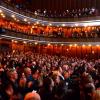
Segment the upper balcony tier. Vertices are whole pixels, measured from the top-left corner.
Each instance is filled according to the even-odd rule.
[[[63,22],[61,23],[66,22],[74,22],[87,21],[96,20],[100,20],[100,17],[98,12],[99,12],[97,9],[93,8],[88,8],[90,9],[86,8],[80,10],[79,8],[77,11],[73,10],[69,11],[70,10],[66,10],[66,11],[62,13],[63,12],[58,12],[53,13],[51,12],[50,14],[50,12],[46,14],[46,12],[48,11],[44,10],[41,12],[38,10],[37,10],[34,12],[28,11],[30,10],[22,9],[17,8],[19,7],[14,6],[7,2],[2,1],[4,2],[1,1],[3,0],[0,0],[0,5],[1,5],[6,8],[18,13],[24,15],[28,17],[33,18],[37,20],[47,21],[52,22]],[[56,14],[57,13],[57,16]]]

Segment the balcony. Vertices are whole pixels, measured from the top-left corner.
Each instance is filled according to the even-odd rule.
[[[96,45],[98,43],[99,45],[100,39],[99,37],[93,38],[73,38],[59,37],[51,37],[45,36],[33,35],[29,35],[19,32],[9,30],[5,29],[4,33],[2,33],[0,34],[0,38],[14,40],[12,39],[20,41],[34,42],[37,41],[41,43],[42,44],[48,43],[52,43],[56,44],[54,43],[60,44],[64,43],[62,44],[68,44],[72,43],[72,44],[76,43],[80,45],[85,43],[86,44],[90,43],[94,45]]]
[[[9,4],[9,6],[7,2],[3,2],[2,0],[0,1],[0,5],[1,5],[13,11],[26,16],[37,19],[46,21],[59,22],[70,22],[83,21],[97,20],[100,20],[100,18],[99,14],[95,16],[90,16],[78,18],[65,18],[67,17],[63,18],[56,18],[52,17],[52,18],[41,16],[35,16],[33,12],[27,10],[23,10],[16,8],[16,7]]]

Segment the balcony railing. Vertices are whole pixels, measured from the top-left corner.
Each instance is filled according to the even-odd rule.
[[[80,42],[88,42],[86,43],[91,42],[95,42],[93,43],[98,42],[100,42],[100,38],[99,37],[93,38],[72,38],[58,37],[53,37],[43,36],[29,35],[23,33],[10,30],[4,29],[6,30],[2,33],[0,35],[1,38],[5,38],[16,39],[16,38],[22,40],[28,40],[37,41],[50,42],[59,42],[57,43],[61,42],[59,43],[64,42],[64,43],[73,42],[74,43],[78,42],[82,43]]]

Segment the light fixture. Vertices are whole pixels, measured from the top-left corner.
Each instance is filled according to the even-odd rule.
[[[88,25],[89,24],[84,24],[84,27],[87,27]]]
[[[85,47],[84,43],[82,46],[83,47]]]
[[[74,44],[75,48],[77,45],[78,44]]]
[[[32,28],[35,28],[33,25]]]
[[[16,21],[19,22],[19,20]]]
[[[48,43],[48,47],[49,46],[52,44]]]
[[[99,47],[100,45],[98,44],[95,46]]]
[[[75,26],[78,26],[78,24],[75,24]]]
[[[4,16],[3,12],[2,14],[1,12],[1,16]]]
[[[14,18],[15,21],[18,19]]]
[[[11,41],[14,42],[14,40]]]
[[[44,24],[41,25],[44,26]]]
[[[65,49],[68,51],[69,51],[69,49]]]
[[[66,24],[62,24],[63,28],[65,25]]]
[[[96,52],[92,51],[92,55],[93,54]]]
[[[16,43],[19,41],[14,41]]]
[[[39,21],[37,21],[36,24],[39,24]]]
[[[71,44],[68,46],[72,47],[72,44]]]
[[[49,26],[52,26],[51,22],[50,24],[49,22]]]
[[[64,44],[61,44],[62,47]]]
[[[36,10],[34,13],[37,17],[38,14]]]
[[[30,22],[27,23],[30,24]]]
[[[90,44],[87,46],[91,47],[91,44]]]
[[[0,13],[2,13],[2,10],[0,8]]]
[[[35,45],[39,44],[37,43],[39,42],[35,42]]]
[[[27,44],[27,42],[25,41],[22,42],[25,44]]]
[[[15,18],[15,15],[11,15],[12,18]]]
[[[28,19],[24,18],[24,21],[27,22],[27,20]]]

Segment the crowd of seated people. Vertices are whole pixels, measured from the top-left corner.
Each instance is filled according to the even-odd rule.
[[[33,25],[35,26],[27,24],[22,24],[17,22],[11,21],[4,19],[0,19],[0,27],[6,29],[16,32],[21,32],[18,34],[22,33],[28,35],[44,36],[50,37],[54,37],[69,38],[95,38],[100,37],[100,27],[59,27],[47,26],[43,26]]]
[[[94,8],[84,8],[82,9],[75,9],[71,10],[59,11],[50,11],[46,10],[46,9],[42,11],[39,9],[34,12],[35,15],[44,17],[53,18],[79,18],[84,17],[95,16],[96,14],[96,9]]]
[[[44,100],[92,100],[100,100],[100,59],[95,59],[97,60],[92,59],[88,60],[85,58],[81,59],[76,57],[74,59],[73,57],[69,58],[66,56],[60,56],[44,54],[41,54],[29,52],[24,53],[22,52],[16,52],[18,51],[11,53],[1,53],[0,56],[0,100],[32,100],[26,98],[30,96],[35,92],[39,94],[33,94],[38,96],[39,99],[31,99],[34,100]],[[39,96],[40,94],[40,98]]]
[[[58,10],[60,11],[55,11],[57,10],[54,11],[45,9],[39,10],[41,9],[38,9],[34,11],[32,9],[28,9],[26,5],[22,3],[17,3],[16,1],[10,0],[7,1],[8,0],[4,0],[6,1],[3,1],[4,2],[11,6],[12,6],[27,13],[30,13],[35,15],[36,16],[46,17],[51,18],[76,18],[89,17],[98,15],[98,13],[97,9],[93,8],[95,7],[89,8],[75,9],[69,9],[62,11]]]

